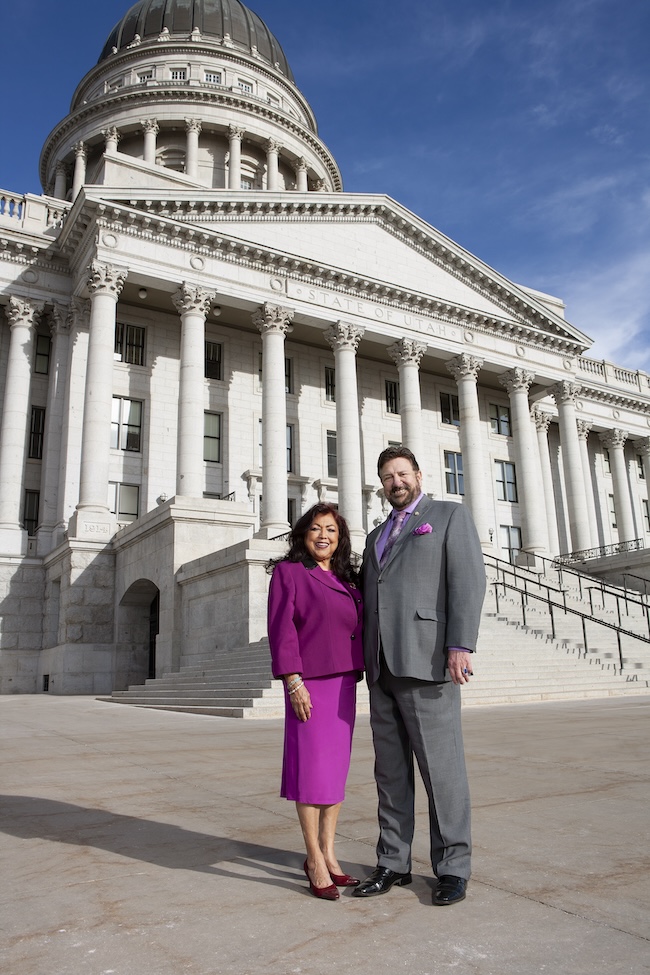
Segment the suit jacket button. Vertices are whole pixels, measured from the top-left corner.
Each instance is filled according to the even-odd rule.
[[[355,634],[352,634],[351,636],[351,640],[355,640]]]

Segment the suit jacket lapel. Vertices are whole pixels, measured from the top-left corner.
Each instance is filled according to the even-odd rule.
[[[406,524],[396,540],[390,553],[384,565],[384,568],[391,563],[396,556],[403,550],[407,540],[413,533],[414,529],[427,522],[427,516],[432,522],[431,512],[432,502],[425,496],[421,500],[417,507],[408,519]]]

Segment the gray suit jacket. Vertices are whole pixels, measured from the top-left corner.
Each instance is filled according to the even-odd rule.
[[[364,652],[368,682],[371,686],[379,677],[379,650],[381,645],[389,669],[395,676],[411,677],[427,681],[441,681],[449,679],[446,673],[446,648],[452,646],[475,650],[486,583],[483,557],[477,532],[468,509],[460,504],[422,498],[394,545],[384,566],[380,569],[375,547],[385,524],[377,527],[368,537],[363,559],[362,582],[364,597]],[[415,529],[430,524],[432,531],[414,535]]]

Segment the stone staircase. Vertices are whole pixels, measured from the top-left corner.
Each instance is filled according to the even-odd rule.
[[[559,583],[529,570],[498,568],[487,560],[488,588],[483,613],[474,678],[463,690],[464,706],[587,698],[650,693],[650,644],[626,635],[621,636],[624,668],[621,672],[616,630],[598,624],[597,620],[616,625],[620,617],[623,629],[648,638],[648,609],[641,597],[625,601],[623,591],[610,586],[589,598],[590,580],[566,574]],[[282,682],[272,680],[268,642],[264,641],[182,667],[179,672],[170,673],[99,700],[164,710],[249,719],[282,717],[284,710]],[[554,611],[556,635],[554,639],[548,609],[541,595],[568,608],[566,613],[558,607]],[[358,687],[358,713],[368,712],[368,692],[364,681]],[[585,647],[582,619],[569,610],[590,614]],[[494,587],[498,578],[515,579],[517,588]]]

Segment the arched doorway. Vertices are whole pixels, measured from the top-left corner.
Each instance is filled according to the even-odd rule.
[[[121,598],[118,607],[115,679],[114,689],[126,689],[129,685],[142,684],[145,680],[156,676],[156,642],[159,631],[160,595],[158,588],[150,579],[139,579],[130,586]]]

